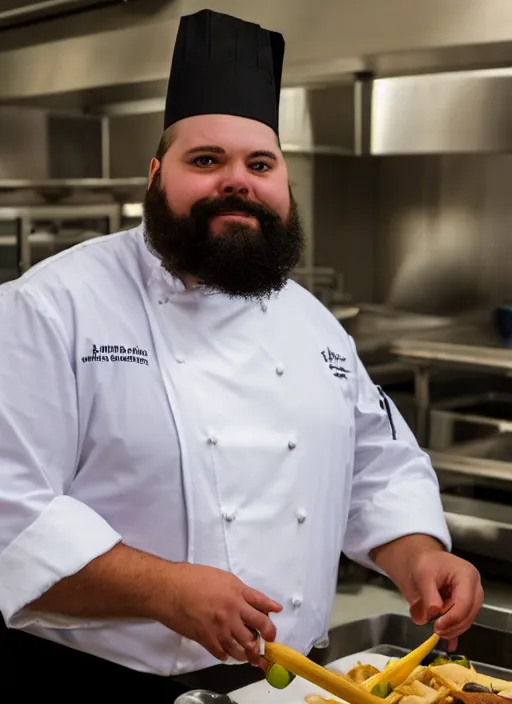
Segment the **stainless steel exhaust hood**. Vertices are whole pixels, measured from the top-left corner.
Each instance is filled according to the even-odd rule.
[[[256,3],[242,3],[238,0],[210,0],[208,7],[237,15],[283,32],[288,43],[284,75],[282,131],[290,149],[329,153],[386,155],[446,152],[509,151],[512,146],[512,130],[508,131],[512,109],[512,75],[506,69],[512,65],[512,0],[373,0],[260,0]],[[204,8],[204,0],[134,0],[114,6],[89,11],[84,22],[75,17],[57,18],[40,26],[16,28],[2,33],[0,45],[0,103],[97,114],[158,111],[165,94],[173,44],[180,16]],[[63,4],[68,0],[45,0]]]
[[[90,10],[102,5],[112,5],[116,3],[132,1],[134,0],[34,0],[31,2],[24,0],[0,0],[0,29],[4,29],[32,22],[55,17],[61,15],[79,11]]]
[[[484,71],[469,71],[427,75],[379,79],[373,82],[372,91],[370,152],[375,155],[453,153],[483,153],[512,151],[512,69],[499,69]]]
[[[369,153],[369,112],[371,83],[366,78],[347,76],[345,80],[331,85],[285,87],[281,92],[280,115],[280,139],[283,151],[289,153],[340,155],[360,155]],[[163,124],[163,115],[165,104],[165,97],[104,104],[90,109],[91,114],[100,118],[118,118],[148,115],[160,115]]]

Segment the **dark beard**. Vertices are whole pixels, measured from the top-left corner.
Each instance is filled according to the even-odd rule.
[[[145,241],[148,247],[161,261],[163,267],[174,276],[188,275],[198,279],[205,288],[248,300],[266,298],[284,287],[293,268],[299,263],[304,245],[303,231],[296,203],[292,196],[290,214],[286,223],[269,207],[248,201],[235,195],[213,200],[203,199],[193,205],[189,216],[176,216],[171,210],[160,184],[160,175],[158,172],[145,195],[144,208]],[[213,235],[210,230],[211,217],[226,212],[237,212],[257,218],[259,229],[238,223],[228,223],[221,234]]]

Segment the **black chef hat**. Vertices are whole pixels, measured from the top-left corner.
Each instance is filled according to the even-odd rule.
[[[268,125],[278,134],[279,118],[279,102],[284,54],[284,40],[281,34],[263,29],[258,25],[227,15],[207,10],[203,10],[181,18],[175,45],[166,101],[164,130],[179,120],[192,116],[206,114],[229,114],[253,119]]]

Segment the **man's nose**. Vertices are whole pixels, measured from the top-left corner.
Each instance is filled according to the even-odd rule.
[[[249,195],[249,189],[246,183],[235,181],[228,183],[224,184],[222,188],[222,195],[231,195],[235,194],[245,196]]]
[[[245,167],[242,168],[240,165],[233,165],[231,168],[227,169],[223,175],[222,181],[219,185],[220,196],[236,195],[240,195],[247,198],[250,194],[251,189],[247,173]]]

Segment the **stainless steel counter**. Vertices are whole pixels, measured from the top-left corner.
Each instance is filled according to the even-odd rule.
[[[432,626],[416,627],[408,616],[396,614],[385,614],[343,625],[329,631],[330,643],[328,648],[317,651],[313,659],[324,665],[345,656],[362,651],[377,652],[391,656],[401,656],[416,647],[432,634]],[[492,607],[483,606],[473,627],[459,638],[458,652],[463,653],[472,661],[480,672],[512,680],[512,613]]]
[[[394,343],[391,348],[391,352],[401,359],[412,364],[447,365],[484,372],[488,371],[509,373],[512,369],[512,349],[505,348],[498,334],[489,323],[485,324],[469,323],[471,324],[454,324],[435,330],[430,330],[428,334],[403,337]]]
[[[471,372],[485,374],[500,374],[508,377],[512,377],[512,350],[505,347],[493,326],[490,313],[485,311],[476,315],[473,320],[462,320],[434,330],[403,336],[391,345],[390,352],[397,359],[411,368],[415,378],[415,398],[417,414],[416,425],[416,434],[421,445],[427,446],[429,435],[429,415],[431,404],[430,384],[432,372],[441,369],[451,369],[461,372]]]

